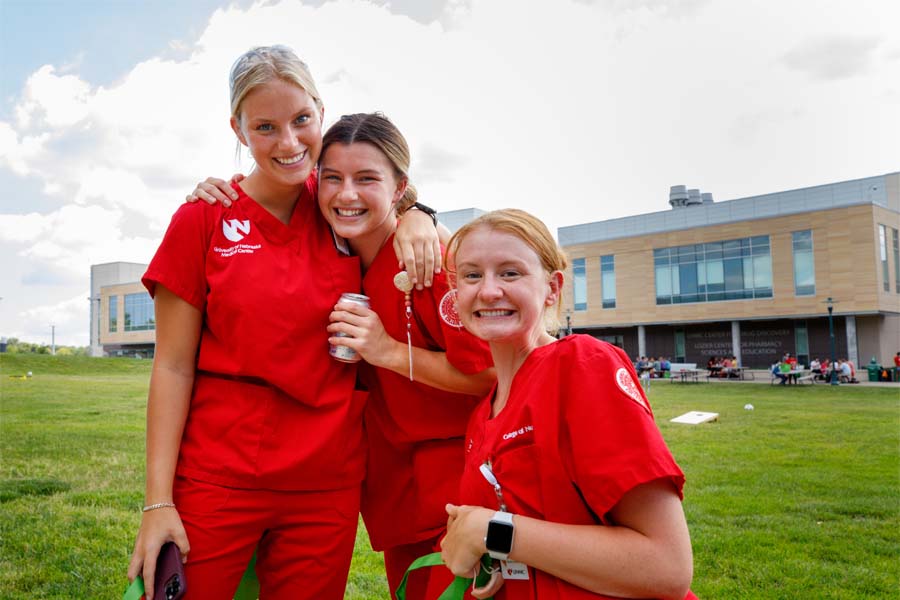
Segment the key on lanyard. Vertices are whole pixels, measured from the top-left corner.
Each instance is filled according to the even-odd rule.
[[[499,504],[499,509],[504,512],[508,512],[503,498],[502,489],[492,471],[490,460],[488,460],[480,466],[480,471],[484,477],[493,488]]]

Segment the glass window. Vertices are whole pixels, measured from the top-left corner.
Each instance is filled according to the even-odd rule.
[[[796,350],[795,354],[799,365],[809,366],[809,361],[808,338],[807,326],[805,322],[795,324],[795,346]]]
[[[900,294],[900,232],[896,229],[892,229],[894,270],[895,278],[895,284],[896,292]]]
[[[795,296],[802,296],[815,295],[815,277],[812,230],[792,232],[792,243],[794,276]]]
[[[118,296],[110,296],[108,300],[109,304],[109,332],[118,332]]]
[[[669,266],[657,266],[655,269],[655,275],[657,304],[670,304],[671,302],[672,290],[670,268]]]
[[[620,335],[601,335],[597,337],[602,341],[609,343],[618,347],[624,350],[624,336]]]
[[[754,237],[659,249],[654,249],[657,304],[671,304],[772,297],[772,273],[769,236]]]
[[[573,295],[574,309],[577,311],[587,309],[587,292],[586,271],[585,258],[578,258],[573,260]]]
[[[886,229],[885,225],[879,225],[879,235],[880,257],[882,266],[883,286],[884,291],[890,291],[889,273],[888,269],[887,252]]]
[[[602,300],[602,308],[616,308],[616,292],[614,255],[601,256],[601,278]]]
[[[131,331],[150,330],[155,329],[153,302],[148,293],[143,292],[139,293],[125,295],[125,331]]]
[[[765,297],[771,297],[772,279],[772,273],[771,258],[768,256],[755,256],[752,261],[753,267],[753,287],[757,292],[760,290],[769,290],[769,295]]]
[[[676,330],[674,335],[675,337],[675,358],[674,362],[682,363],[685,362],[685,335],[683,330]]]

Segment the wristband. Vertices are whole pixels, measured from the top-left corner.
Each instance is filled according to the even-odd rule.
[[[416,202],[408,208],[406,212],[410,210],[416,209],[421,211],[430,216],[435,226],[437,226],[438,221],[437,216],[437,211],[434,209],[418,202]]]
[[[166,508],[168,507],[175,508],[175,504],[171,502],[162,502],[153,504],[142,507],[142,512],[146,512],[151,511],[162,508]]]

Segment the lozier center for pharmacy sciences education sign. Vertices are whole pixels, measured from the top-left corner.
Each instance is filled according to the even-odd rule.
[[[753,329],[747,324],[742,324],[741,333],[741,354],[744,365],[767,366],[780,359],[785,352],[793,352],[793,329],[783,327],[768,327]],[[720,330],[689,332],[686,336],[687,355],[693,360],[705,362],[711,356],[729,356],[733,353],[730,328]]]

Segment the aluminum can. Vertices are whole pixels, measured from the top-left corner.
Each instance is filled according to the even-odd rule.
[[[344,362],[351,363],[357,362],[362,359],[357,352],[348,346],[331,344],[329,351],[330,355],[337,360]],[[340,301],[353,303],[370,308],[369,297],[361,294],[353,293],[343,293],[340,298]],[[339,332],[333,335],[336,337],[349,337],[346,333]]]

